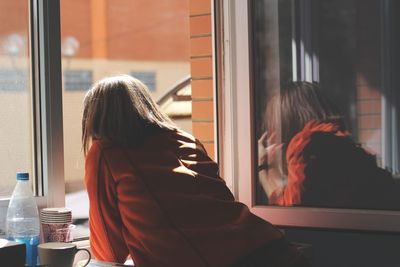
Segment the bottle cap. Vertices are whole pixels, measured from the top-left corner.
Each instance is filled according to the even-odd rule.
[[[29,173],[25,172],[18,172],[16,175],[17,180],[29,180]]]

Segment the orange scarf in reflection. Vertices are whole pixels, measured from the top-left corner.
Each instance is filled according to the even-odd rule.
[[[286,157],[288,169],[288,183],[280,196],[276,196],[273,204],[285,206],[301,205],[301,194],[303,190],[303,183],[306,177],[304,172],[307,163],[303,156],[303,150],[310,141],[313,133],[318,132],[324,132],[331,133],[337,136],[349,136],[350,134],[346,131],[342,131],[338,123],[332,122],[322,122],[314,120],[307,123],[301,132],[297,133],[291,140],[286,153]]]

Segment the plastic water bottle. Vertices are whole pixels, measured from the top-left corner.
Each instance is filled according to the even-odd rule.
[[[29,184],[29,173],[20,172],[16,174],[17,182],[8,207],[6,219],[6,230],[8,239],[26,244],[26,265],[31,266],[36,266],[38,263],[38,252],[37,248],[39,244],[40,228],[39,222],[38,209]]]

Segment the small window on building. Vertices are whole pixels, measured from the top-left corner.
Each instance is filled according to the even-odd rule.
[[[24,91],[27,87],[27,77],[29,74],[27,68],[26,70],[22,69],[0,69],[0,91]]]
[[[155,91],[156,89],[156,75],[154,71],[138,72],[134,71],[129,74],[131,75],[137,79],[138,79],[144,83],[148,88],[151,91]]]
[[[64,88],[65,90],[74,91],[81,91],[88,90],[90,87],[92,83],[93,79],[93,74],[91,70],[65,70],[64,73],[63,77],[64,83]]]

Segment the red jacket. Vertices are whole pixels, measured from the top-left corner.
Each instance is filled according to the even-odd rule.
[[[214,266],[219,267],[231,266],[239,259],[259,247],[282,237],[281,232],[267,222],[252,214],[245,205],[236,201],[224,182],[218,175],[217,165],[207,155],[202,145],[189,134],[180,131],[176,132],[159,133],[148,137],[138,148],[123,148],[101,141],[94,141],[86,157],[85,180],[90,201],[90,241],[93,254],[97,259],[116,262],[124,262],[129,253],[137,265],[147,267],[157,266],[186,267]]]
[[[353,141],[349,133],[341,129],[340,125],[335,122],[327,122],[311,121],[305,125],[302,131],[296,134],[289,143],[286,155],[288,170],[288,182],[286,187],[272,197],[274,204],[288,206],[299,205],[319,207],[350,208],[375,209],[393,209],[398,210],[400,206],[400,190],[390,173],[377,166],[375,157]]]
[[[315,121],[311,121],[305,125],[305,127],[291,139],[286,153],[286,157],[288,169],[288,184],[278,196],[273,196],[274,200],[274,204],[286,206],[301,205],[301,196],[304,190],[303,184],[306,177],[305,170],[307,163],[306,159],[304,157],[303,151],[308,144],[310,143],[312,135],[317,132],[322,132],[329,133],[336,136],[349,136],[348,132],[341,131],[338,124],[326,122],[326,123]]]

